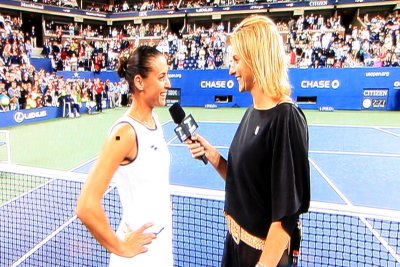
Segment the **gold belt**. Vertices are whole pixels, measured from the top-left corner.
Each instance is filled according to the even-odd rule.
[[[227,222],[229,232],[231,235],[236,244],[239,244],[241,240],[242,241],[248,245],[258,250],[263,250],[265,242],[265,240],[256,236],[252,235],[244,229],[229,215],[225,213],[225,215]]]

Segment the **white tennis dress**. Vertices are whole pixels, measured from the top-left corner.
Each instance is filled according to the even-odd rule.
[[[135,266],[145,267],[160,266],[173,267],[172,240],[172,221],[171,202],[169,190],[169,177],[170,155],[163,134],[162,127],[156,114],[153,112],[153,117],[156,123],[156,129],[150,129],[141,123],[127,116],[122,117],[115,123],[129,123],[135,129],[137,138],[138,148],[138,153],[136,159],[129,164],[120,166],[113,178],[117,185],[123,211],[121,222],[117,231],[118,236],[123,240],[128,224],[133,231],[141,227],[144,223],[154,223],[154,227],[150,228],[150,232],[158,232],[159,229],[164,228],[152,242],[148,247],[148,251],[131,258],[126,258],[111,254],[110,265],[114,267]]]

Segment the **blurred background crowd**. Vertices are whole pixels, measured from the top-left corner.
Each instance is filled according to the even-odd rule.
[[[104,71],[115,71],[120,55],[142,44],[155,46],[167,56],[171,70],[193,70],[229,68],[231,53],[228,37],[230,30],[225,23],[210,23],[210,27],[198,26],[189,23],[176,32],[170,31],[167,25],[145,23],[139,24],[128,23],[121,26],[104,27],[77,22],[62,24],[52,21],[43,21],[43,41],[39,48],[37,41],[37,29],[33,26],[26,30],[20,17],[14,17],[0,13],[0,33],[1,37],[0,52],[0,112],[9,110],[28,109],[46,106],[58,106],[67,102],[77,109],[74,113],[77,117],[83,102],[92,103],[93,108],[100,112],[99,99],[108,99],[112,108],[127,104],[127,84],[123,81],[113,82],[96,79],[65,79],[56,72],[61,71],[90,71],[98,73]],[[366,67],[398,67],[400,60],[400,17],[396,11],[391,14],[377,14],[371,17],[367,14],[359,18],[357,24],[344,24],[340,15],[329,17],[318,14],[308,14],[275,21],[281,32],[286,46],[287,62],[291,68],[343,68]],[[177,3],[173,1],[168,3],[163,1],[157,2],[151,1],[141,5],[124,3],[111,6],[100,6],[92,5],[84,8],[94,11],[125,12],[136,10],[153,10],[169,8],[196,7],[210,4],[209,2],[193,1]],[[35,48],[40,50],[40,56],[51,59],[52,72],[47,72],[42,69],[36,69],[31,60]],[[79,8],[75,1],[58,1],[44,0],[35,2]],[[238,5],[235,1],[223,1],[219,5]]]

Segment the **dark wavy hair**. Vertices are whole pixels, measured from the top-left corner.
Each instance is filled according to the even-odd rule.
[[[137,74],[144,78],[147,78],[151,68],[150,64],[152,59],[156,58],[156,57],[164,54],[152,46],[143,45],[138,47],[133,50],[131,50],[127,53],[123,53],[119,60],[117,71],[118,75],[123,78],[128,82],[129,86],[129,92],[134,94],[134,86],[133,79]]]

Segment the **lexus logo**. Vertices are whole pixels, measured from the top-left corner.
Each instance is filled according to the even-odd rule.
[[[21,112],[16,112],[14,115],[14,120],[18,123],[19,123],[23,122],[24,118],[24,114]]]

